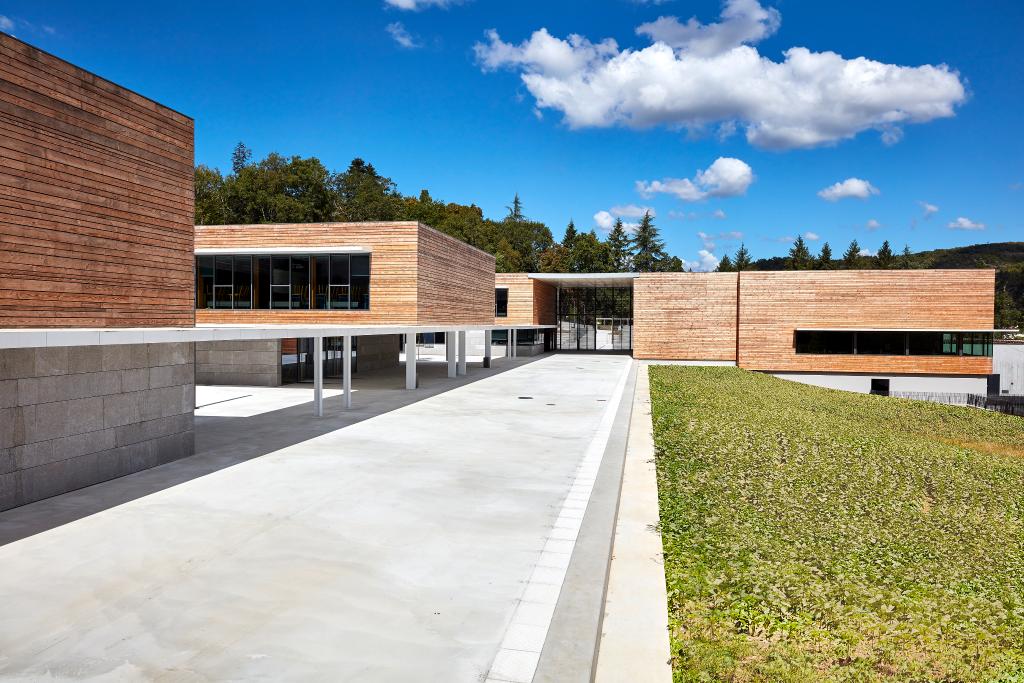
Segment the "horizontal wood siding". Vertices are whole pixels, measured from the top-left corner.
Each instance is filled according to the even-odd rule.
[[[0,33],[0,250],[0,327],[188,326],[193,324],[193,124],[190,118]]]
[[[507,288],[508,294],[507,317],[495,317],[495,324],[521,325],[531,323],[533,316],[533,306],[532,283],[528,276],[524,273],[497,273],[495,277],[495,288]]]
[[[419,228],[418,263],[418,323],[423,324],[447,323],[452,324],[489,324],[494,315],[495,265],[494,257],[461,241],[421,224]]]
[[[736,339],[736,273],[644,273],[634,280],[634,306],[633,356],[640,359],[685,360],[708,360],[735,361]]]
[[[361,247],[371,250],[370,309],[345,311],[309,310],[224,310],[200,309],[196,312],[197,323],[273,323],[400,324],[417,324],[417,258],[418,222],[366,223],[337,223],[195,226],[196,249],[229,248],[245,254],[247,249],[281,247]]]
[[[991,358],[925,356],[812,355],[795,353],[794,332],[795,328],[904,328],[991,329],[994,323],[994,294],[995,272],[991,270],[903,270],[899,271],[853,271],[743,272],[740,281],[740,366],[748,369],[779,371],[850,372],[945,374],[990,374],[992,365]]]
[[[487,324],[493,317],[494,257],[417,222],[361,223],[281,224],[259,225],[196,226],[196,249],[216,248],[236,250],[241,254],[252,248],[294,247],[298,252],[304,247],[360,247],[371,251],[370,309],[362,311],[292,310],[226,310],[198,309],[196,316],[199,323],[300,323],[371,324]]]
[[[534,280],[533,283],[533,320],[532,324],[541,325],[552,325],[556,324],[557,289],[554,286]]]

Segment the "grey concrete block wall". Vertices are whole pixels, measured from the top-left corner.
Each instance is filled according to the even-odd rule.
[[[370,371],[388,368],[399,368],[400,340],[399,335],[368,335],[358,337],[356,354],[357,358],[357,373],[364,373]]]
[[[206,385],[281,386],[281,340],[253,340],[251,341],[227,341],[199,342],[195,343],[196,367],[196,383]]]
[[[0,350],[0,510],[11,508],[185,457],[194,453],[194,351],[191,343]]]

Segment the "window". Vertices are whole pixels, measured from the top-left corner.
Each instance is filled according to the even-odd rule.
[[[253,308],[258,309],[269,309],[271,305],[271,256],[260,255],[253,258],[254,264],[253,282],[255,299],[254,297]]]
[[[233,263],[234,274],[233,277],[233,307],[238,308],[247,309],[252,308],[252,256],[235,256]]]
[[[370,306],[370,254],[357,254],[350,257],[350,309],[368,310]]]
[[[932,332],[909,332],[908,337],[908,355],[958,355],[957,333]]]
[[[870,393],[872,394],[884,396],[889,396],[890,390],[890,380],[887,378],[871,378]]]
[[[201,256],[196,258],[196,309],[213,308],[214,268],[214,257],[210,256]]]
[[[795,334],[796,353],[803,354],[909,355],[914,356],[992,356],[993,333],[989,332],[971,332],[967,333],[943,332],[859,331],[830,331],[798,330]]]
[[[370,254],[296,254],[292,255],[238,255],[196,256],[196,308],[253,309],[335,309],[339,310],[370,309]]]
[[[860,355],[906,355],[906,332],[858,332],[856,338],[856,353]]]
[[[291,309],[306,309],[310,308],[310,272],[309,268],[310,256],[291,256]]]
[[[796,352],[804,354],[854,354],[854,339],[855,333],[839,331],[796,331]]]
[[[349,309],[350,259],[349,255],[343,254],[330,255],[330,276],[329,309]]]
[[[508,317],[508,295],[509,293],[507,288],[497,288],[495,291],[495,317]]]
[[[993,335],[989,333],[972,332],[974,333],[965,333],[961,335],[962,339],[962,355],[967,356],[992,356]]]
[[[328,301],[330,278],[330,255],[319,255],[311,259],[312,272],[311,277],[313,284],[313,308],[318,309],[328,309]]]

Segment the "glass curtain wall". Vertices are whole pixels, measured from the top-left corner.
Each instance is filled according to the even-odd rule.
[[[628,351],[632,349],[632,328],[633,318],[632,289],[619,287],[565,287],[558,290],[558,314],[556,342],[558,350]]]
[[[334,254],[312,255],[293,254],[289,255],[224,255],[196,257],[196,309],[267,309],[368,310],[370,306],[370,254]]]

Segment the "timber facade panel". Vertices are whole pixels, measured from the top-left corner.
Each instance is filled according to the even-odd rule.
[[[527,273],[498,273],[495,277],[495,287],[508,289],[508,317],[494,317],[495,324],[522,325],[554,325],[556,317],[556,288],[552,285],[531,279]]]
[[[195,314],[198,323],[246,324],[251,323],[327,323],[356,325],[485,324],[493,320],[494,300],[494,257],[429,227],[415,222],[280,224],[195,226],[196,250],[215,249],[238,254],[252,253],[253,249],[279,248],[296,254],[314,248],[359,249],[370,253],[370,302],[368,310],[198,309]]]
[[[739,366],[754,370],[809,372],[857,372],[915,374],[989,374],[993,365],[991,357],[947,356],[904,356],[795,354],[794,331],[798,328],[992,329],[994,322],[995,270],[934,270],[743,272],[740,277],[739,344]]]
[[[733,361],[736,355],[736,323],[737,277],[736,273],[644,273],[634,280],[634,300],[633,356],[639,359],[669,359]]]
[[[0,33],[0,241],[5,256],[0,262],[0,327],[42,327],[189,326],[193,324],[193,121],[189,118],[6,35]]]

